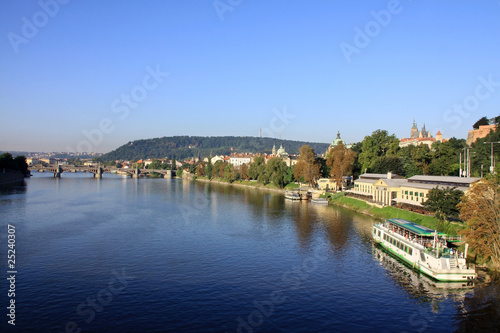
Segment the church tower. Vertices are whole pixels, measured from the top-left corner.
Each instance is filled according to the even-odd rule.
[[[277,154],[275,144],[273,144],[272,153],[273,156],[276,156],[276,152]]]
[[[419,133],[417,125],[415,121],[415,119],[414,117],[413,124],[413,125],[411,129],[411,133],[410,138],[417,138],[419,137]]]

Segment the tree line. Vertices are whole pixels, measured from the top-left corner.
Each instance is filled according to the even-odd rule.
[[[165,137],[132,141],[110,152],[99,157],[99,161],[129,160],[133,160],[153,158],[174,158],[178,160],[182,160],[190,158],[205,158],[211,156],[222,155],[226,156],[234,152],[262,153],[265,152],[270,153],[273,145],[283,144],[288,152],[292,154],[297,154],[301,146],[307,144],[319,151],[325,151],[329,145],[325,143],[312,143],[303,141],[283,140],[279,140],[271,138],[223,136],[217,137],[181,136],[175,136],[171,137]]]
[[[15,158],[9,153],[4,153],[0,155],[0,172],[9,171],[17,171],[23,173],[23,175],[27,176],[31,173],[28,169],[28,167],[25,156],[16,156]]]

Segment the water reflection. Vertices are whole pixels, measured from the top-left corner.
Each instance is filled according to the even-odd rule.
[[[456,332],[500,332],[500,274],[497,273],[490,278],[486,277],[486,281],[480,280],[476,285],[474,292],[471,296],[464,299],[463,308],[459,308],[454,318],[455,322]],[[480,271],[480,277],[483,275]]]
[[[27,186],[26,181],[22,180],[14,183],[4,184],[0,185],[0,205],[8,205],[12,204],[16,200],[25,200],[24,194],[25,194],[27,190]]]
[[[387,273],[400,287],[404,288],[409,295],[420,303],[428,303],[432,305],[432,310],[435,314],[439,312],[439,303],[444,301],[447,298],[451,298],[456,302],[463,302],[467,293],[471,293],[474,287],[474,282],[440,282],[430,279],[425,275],[413,270],[387,253],[377,245],[373,244],[372,251],[374,258],[386,269]]]

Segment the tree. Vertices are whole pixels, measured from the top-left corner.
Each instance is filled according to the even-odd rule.
[[[459,176],[459,160],[460,152],[465,146],[465,140],[457,140],[456,138],[452,138],[448,141],[444,142],[436,142],[432,145],[432,149],[431,153],[432,159],[429,165],[429,175],[439,175],[443,176],[448,175]]]
[[[221,166],[225,163],[223,162],[225,161],[219,160],[214,163],[212,174],[213,177],[221,177],[220,174],[220,170]]]
[[[273,184],[282,189],[286,184],[285,179],[287,175],[287,167],[285,163],[282,159],[278,157],[274,157],[269,160],[266,166],[266,173]]]
[[[3,153],[0,157],[0,171],[1,173],[4,169],[6,170],[17,171],[22,172],[25,176],[29,175],[28,165],[27,165],[25,156],[18,156],[14,158],[13,158],[12,154],[8,153]]]
[[[497,268],[500,267],[500,177],[491,175],[473,184],[459,205],[461,219],[465,220],[467,224],[467,228],[462,231],[462,234],[479,255],[486,259],[490,259]]]
[[[2,153],[4,154],[0,155],[0,170],[7,169],[5,170],[9,170],[13,169],[13,156],[9,153]]]
[[[371,136],[366,136],[362,142],[361,154],[360,152],[359,156],[359,161],[362,167],[362,172],[366,169],[372,170],[371,169],[376,159],[380,156],[395,156],[399,149],[399,141],[394,134],[390,135],[388,133],[386,130],[375,130]]]
[[[205,176],[205,172],[206,166],[205,162],[199,162],[196,168],[196,174],[198,177],[202,177]]]
[[[176,165],[176,161],[175,158],[172,158],[172,165],[171,163],[172,167],[171,165],[172,170],[176,170],[177,169]]]
[[[211,160],[211,156],[210,156],[206,165],[205,169],[205,173],[209,180],[210,178],[211,180],[213,171],[213,166]]]
[[[255,157],[253,162],[249,164],[248,175],[249,177],[254,180],[258,180],[259,176],[262,176],[261,178],[261,182],[265,180],[263,179],[263,175],[265,172],[265,160],[263,156],[259,156]]]
[[[436,218],[443,222],[447,221],[451,218],[458,218],[460,212],[458,206],[457,206],[460,202],[463,195],[463,192],[459,190],[455,187],[450,187],[442,189],[437,187],[430,190],[427,196],[427,200],[423,204],[424,207],[435,214]]]
[[[247,180],[251,179],[250,178],[248,174],[249,167],[246,163],[242,165],[241,165],[239,169],[240,175],[241,178]]]
[[[176,177],[181,178],[182,178],[183,170],[182,166],[181,168],[177,169],[176,172]]]
[[[235,170],[233,165],[226,162],[223,164],[223,168],[222,177],[224,181],[230,182],[234,181],[236,177],[235,176]]]
[[[294,169],[294,175],[297,182],[303,176],[304,181],[309,183],[315,187],[316,181],[319,177],[320,173],[320,168],[316,161],[316,155],[313,149],[309,145],[305,145],[300,148],[300,154]]]
[[[346,148],[344,144],[341,142],[332,149],[328,155],[326,163],[330,168],[330,176],[332,180],[336,182],[337,188],[340,188],[344,176],[348,174],[348,173],[352,173],[353,165],[356,155],[352,150]]]
[[[220,164],[218,172],[218,176],[221,178],[224,178],[225,174],[224,174],[226,167],[226,166],[230,165],[229,164],[228,162],[222,162],[224,163]]]
[[[157,159],[153,159],[151,163],[147,166],[148,169],[152,169],[156,170],[157,169],[161,169],[161,164],[163,163]]]
[[[25,176],[29,175],[30,171],[28,170],[28,166],[26,161],[26,157],[21,155],[22,156],[17,156],[13,159],[12,163],[14,170],[22,172]]]
[[[395,156],[381,156],[376,159],[371,171],[375,173],[385,174],[391,172],[399,175],[403,175],[403,165],[401,157]]]
[[[479,129],[480,126],[485,125],[489,125],[490,123],[488,118],[484,116],[485,117],[480,118],[475,124],[474,122],[473,129]]]

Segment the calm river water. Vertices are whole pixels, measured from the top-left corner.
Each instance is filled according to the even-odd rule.
[[[374,219],[339,208],[286,201],[282,194],[226,185],[163,179],[133,179],[110,175],[98,180],[87,174],[63,174],[62,179],[54,179],[51,174],[36,174],[24,184],[0,187],[1,285],[1,332],[336,332],[407,332],[498,331],[500,324],[499,286],[483,284],[457,289],[447,284],[440,287],[413,272],[372,245],[370,232]],[[11,281],[7,280],[8,224],[15,226],[15,296],[7,297]],[[9,302],[15,298],[15,326],[8,324]]]

